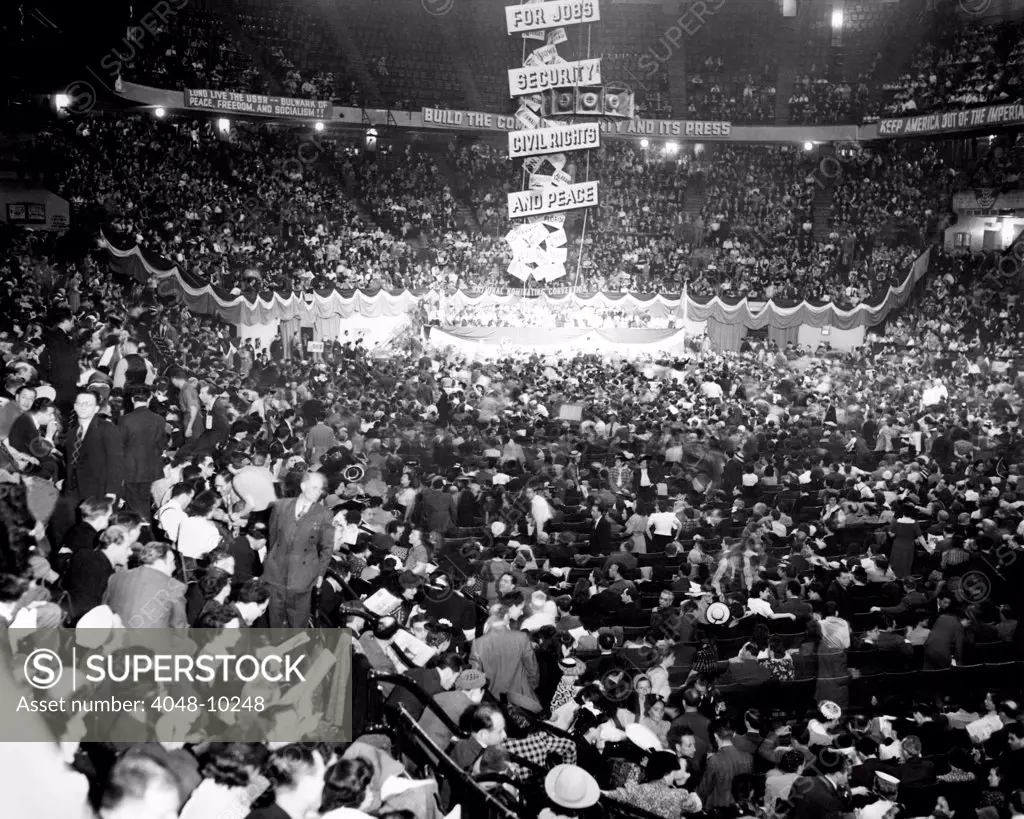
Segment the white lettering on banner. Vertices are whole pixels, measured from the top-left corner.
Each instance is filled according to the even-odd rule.
[[[526,95],[546,90],[550,88],[601,84],[601,74],[600,59],[589,59],[548,66],[533,66],[508,70],[510,97]]]
[[[573,125],[559,126],[509,132],[508,137],[510,158],[548,154],[574,150],[585,150],[600,147],[600,128],[598,124],[591,122]]]
[[[548,2],[526,5],[505,6],[505,11],[507,30],[509,34],[581,23],[600,21],[600,12],[597,0],[549,0]]]
[[[513,192],[507,195],[509,218],[519,218],[594,206],[598,205],[598,181],[580,183],[560,188],[550,187],[537,191]]]
[[[560,27],[547,33],[547,43],[553,45],[557,45],[567,41],[568,37],[564,28]]]
[[[519,126],[514,116],[479,112],[432,108],[422,108],[422,121],[423,125],[438,127],[450,127],[463,128],[469,130],[492,130],[509,131],[517,129]]]
[[[303,118],[325,118],[331,110],[331,102],[323,100],[309,100],[216,90],[202,89],[184,89],[184,101],[186,108],[219,111]]]

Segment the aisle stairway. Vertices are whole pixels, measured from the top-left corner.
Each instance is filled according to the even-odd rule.
[[[816,242],[827,242],[831,231],[831,219],[835,188],[835,176],[816,172],[815,177],[817,181],[815,185],[814,194],[812,202],[812,234]]]

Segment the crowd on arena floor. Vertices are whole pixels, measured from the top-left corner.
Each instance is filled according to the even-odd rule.
[[[936,272],[919,296],[851,357],[753,341],[738,355],[704,350],[681,359],[514,356],[481,365],[449,351],[410,351],[371,361],[359,347],[330,345],[322,360],[276,343],[269,351],[229,341],[223,328],[162,302],[153,289],[114,281],[98,256],[59,263],[46,237],[27,235],[7,253],[1,270],[11,305],[4,317],[3,473],[3,617],[10,625],[138,624],[161,626],[333,625],[353,631],[356,673],[395,672],[419,684],[440,710],[358,676],[367,704],[355,728],[401,703],[414,712],[420,729],[476,778],[504,772],[512,786],[492,792],[519,816],[629,803],[661,816],[774,816],[780,799],[792,816],[885,816],[898,803],[908,816],[954,817],[983,804],[997,817],[1021,802],[1014,785],[1024,742],[1012,662],[1020,659],[1017,552],[1024,547],[1020,372],[1021,315],[1016,297],[983,278],[985,260],[935,254]],[[245,817],[294,804],[297,789],[319,815],[391,817],[381,781],[404,765],[362,747],[316,749],[285,776],[281,749],[261,743],[215,743],[140,763],[137,752],[90,746],[53,770],[67,797],[104,782],[97,759],[114,762],[100,816],[143,815],[163,798],[195,818],[228,801]],[[323,564],[304,590],[287,587],[279,554],[302,546],[276,538],[274,520],[302,506],[324,523]],[[138,611],[130,589],[158,579],[174,602],[155,613]],[[359,607],[383,588],[397,601],[392,610],[343,616],[337,606]],[[257,803],[225,767],[273,782]],[[422,667],[396,646],[407,635],[428,646]],[[118,784],[133,775],[158,785],[127,793]],[[563,404],[581,405],[580,423],[560,420]]]

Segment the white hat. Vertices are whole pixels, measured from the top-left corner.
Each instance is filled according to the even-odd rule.
[[[663,745],[656,735],[648,728],[637,723],[630,723],[625,729],[626,737],[641,749],[647,751],[663,750]]]
[[[545,777],[545,790],[549,799],[557,805],[572,809],[582,809],[590,807],[597,803],[601,794],[598,784],[594,777],[578,765],[560,764],[551,769]]]

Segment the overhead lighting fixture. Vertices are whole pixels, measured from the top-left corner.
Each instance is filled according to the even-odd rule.
[[[679,149],[678,143],[674,142],[667,142],[664,149],[666,154],[672,155],[676,154]]]
[[[837,8],[832,10],[831,19],[831,23],[833,30],[838,30],[842,29],[844,21],[843,9]]]
[[[321,121],[317,121],[314,127],[317,132],[322,132],[324,129],[324,123]]]
[[[154,115],[158,118],[163,118],[166,114],[166,110],[162,107],[157,107],[154,112]]]
[[[640,147],[643,149],[647,149],[649,146],[649,140],[645,138],[640,140]]]
[[[803,146],[805,151],[809,152],[813,150],[814,146],[814,144],[810,141],[806,141]]]

